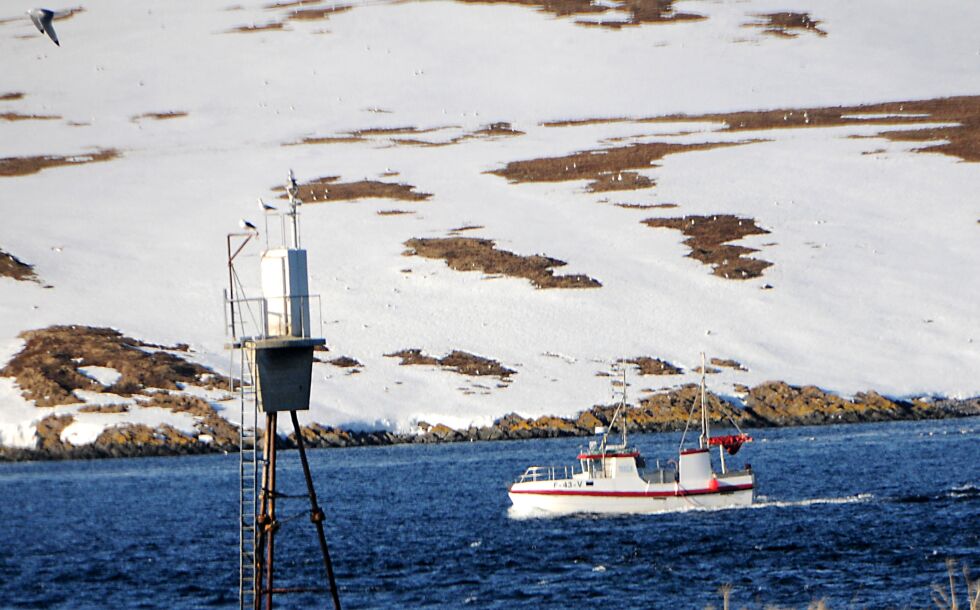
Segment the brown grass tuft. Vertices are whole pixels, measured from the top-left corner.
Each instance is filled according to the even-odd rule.
[[[250,33],[266,31],[276,31],[284,29],[284,24],[281,22],[274,21],[258,25],[255,24],[239,26],[226,31],[228,33]]]
[[[543,182],[556,182],[582,180],[591,181],[587,188],[591,192],[648,188],[654,185],[653,181],[630,170],[648,169],[666,155],[746,144],[751,142],[721,142],[686,144],[655,142],[657,143],[638,143],[620,147],[578,152],[564,156],[510,162],[502,169],[488,172],[505,178],[514,183]]]
[[[0,101],[13,101],[22,99],[26,95],[22,92],[10,92],[8,93],[0,94]]]
[[[684,373],[681,368],[661,359],[643,356],[623,360],[623,362],[633,364],[637,366],[640,375],[675,375]]]
[[[167,111],[163,112],[149,112],[131,117],[131,122],[137,122],[143,119],[164,120],[186,117],[189,114],[185,111]]]
[[[74,422],[75,417],[69,414],[62,415],[49,415],[43,418],[36,426],[37,448],[42,450],[55,451],[62,450],[71,444],[65,443],[60,438],[62,431]]]
[[[754,17],[758,18],[757,22],[743,24],[743,27],[763,28],[764,33],[789,38],[794,38],[801,32],[811,32],[822,37],[827,36],[827,32],[817,27],[822,22],[812,19],[808,13],[786,12],[774,12],[776,13],[755,14]]]
[[[557,17],[579,16],[605,14],[615,15],[614,19],[599,21],[575,21],[580,25],[617,29],[627,26],[635,26],[648,23],[664,23],[703,20],[704,16],[695,14],[675,12],[673,8],[674,0],[623,0],[615,10],[611,7],[593,3],[589,0],[460,0],[466,2],[515,4],[537,8],[541,12],[550,13]]]
[[[404,253],[409,256],[413,255],[433,259],[444,259],[450,268],[460,271],[481,271],[487,274],[499,274],[528,279],[537,288],[597,288],[602,286],[599,281],[581,274],[573,275],[555,276],[552,268],[566,265],[564,261],[539,255],[523,256],[497,249],[494,241],[487,239],[456,237],[447,238],[413,238],[404,243],[410,249]]]
[[[730,368],[740,371],[746,371],[749,370],[742,365],[742,364],[735,360],[731,359],[724,359],[713,357],[710,360],[710,364],[721,367]]]
[[[125,413],[130,411],[129,405],[125,404],[93,404],[91,405],[86,405],[78,409],[78,413],[102,413],[106,414],[117,413]]]
[[[33,114],[27,115],[14,112],[7,112],[5,113],[0,113],[0,120],[10,121],[8,122],[31,120],[58,120],[63,117],[56,115],[35,115]]]
[[[336,6],[336,7],[301,9],[294,10],[288,14],[287,19],[308,21],[323,20],[328,19],[331,15],[342,13],[351,10],[352,6]]]
[[[765,234],[770,232],[756,225],[753,219],[742,218],[732,215],[714,215],[712,216],[688,216],[681,218],[650,218],[641,222],[651,227],[662,227],[680,230],[688,238],[683,242],[692,249],[688,256],[712,266],[714,275],[728,279],[748,279],[760,276],[772,263],[746,256],[758,250],[746,247],[731,245],[727,243],[750,235]]]
[[[410,201],[423,201],[428,199],[433,195],[414,191],[415,187],[407,184],[383,182],[372,180],[364,180],[344,183],[338,182],[339,176],[329,176],[315,179],[300,185],[298,197],[305,203],[319,203],[331,201],[346,201],[367,198],[383,198]],[[282,192],[280,199],[287,199],[283,187],[275,187],[274,191]]]
[[[101,149],[94,153],[66,156],[54,156],[50,155],[21,157],[12,157],[0,158],[0,177],[32,175],[48,168],[108,161],[116,158],[121,155],[117,149]]]
[[[114,329],[69,325],[22,332],[20,336],[26,343],[23,349],[0,371],[0,375],[14,377],[26,400],[34,400],[39,407],[76,403],[73,391],[78,389],[126,395],[144,393],[147,388],[177,389],[180,382],[214,388],[226,388],[226,382],[211,370],[164,351],[157,351],[157,346],[127,337]],[[85,366],[100,366],[114,368],[122,376],[108,389],[77,370]]]
[[[396,357],[401,359],[400,364],[404,366],[415,365],[424,365],[441,366],[463,375],[474,376],[495,376],[501,379],[506,379],[517,372],[502,365],[497,361],[458,350],[453,351],[442,358],[438,358],[424,354],[421,349],[407,349],[385,355],[388,357]]]
[[[32,265],[25,263],[11,254],[0,250],[0,277],[8,277],[18,281],[32,281],[37,282],[40,280],[35,273]]]

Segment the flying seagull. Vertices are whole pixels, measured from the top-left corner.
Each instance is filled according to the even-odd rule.
[[[239,225],[241,229],[254,232],[257,232],[257,227],[252,223],[244,219],[239,220]]]
[[[257,199],[261,210],[265,211],[263,212],[275,211],[277,208],[269,204],[265,203],[261,197]]]
[[[55,15],[53,11],[41,8],[36,8],[26,11],[33,23],[42,34],[47,34],[55,44],[60,47],[60,43],[56,34],[53,28],[52,21]]]

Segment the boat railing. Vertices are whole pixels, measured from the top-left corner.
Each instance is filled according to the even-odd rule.
[[[517,482],[521,483],[525,482],[544,481],[570,479],[574,473],[572,466],[565,465],[563,466],[533,466],[528,468],[520,477]]]

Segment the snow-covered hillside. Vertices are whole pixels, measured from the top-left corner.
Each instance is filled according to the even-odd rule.
[[[0,249],[34,266],[38,282],[0,277],[0,367],[22,348],[21,331],[57,324],[109,326],[152,343],[189,343],[198,362],[226,369],[221,292],[226,285],[225,236],[245,216],[264,228],[256,197],[274,201],[290,167],[301,183],[336,175],[340,185],[365,180],[410,185],[427,199],[362,198],[303,206],[304,245],[309,249],[312,291],[322,294],[323,328],[332,356],[350,356],[359,370],[316,364],[313,407],[303,421],[409,429],[419,419],[459,427],[487,423],[506,413],[568,415],[610,399],[609,379],[600,374],[617,358],[655,357],[682,367],[684,374],[638,378],[633,396],[691,381],[702,351],[748,369],[724,368],[709,381],[717,392],[774,378],[848,394],[869,389],[896,396],[980,395],[980,165],[952,154],[914,152],[925,145],[881,133],[955,125],[950,118],[859,116],[820,126],[734,130],[708,118],[645,123],[627,119],[773,109],[805,109],[980,95],[980,3],[961,1],[923,3],[775,0],[677,2],[673,10],[705,18],[612,27],[578,23],[626,18],[618,10],[558,17],[529,5],[441,1],[356,3],[332,12],[329,3],[308,2],[270,8],[266,3],[85,0],[81,10],[55,22],[60,48],[38,32],[17,6],[0,10]],[[494,240],[496,248],[522,256],[540,254],[566,262],[554,274],[583,274],[602,283],[598,288],[536,288],[528,279],[454,270],[443,261],[405,254],[409,239],[453,236]],[[510,163],[659,141],[673,144],[742,143],[673,152],[625,175],[649,188],[616,190],[623,171],[603,174],[612,183],[595,190],[587,179],[516,181],[495,174]],[[643,219],[723,215],[749,220],[768,232],[735,241],[772,265],[754,279],[725,279],[692,257],[680,230],[647,226]],[[458,349],[494,360],[515,372],[505,384],[432,366],[407,366],[387,354],[413,348],[438,358]],[[35,421],[61,407],[36,408],[23,399],[11,379],[0,379],[2,444],[28,444]],[[752,25],[780,12],[807,13],[820,24],[775,35]],[[124,420],[94,413],[78,415],[89,439],[94,423]],[[259,268],[257,248],[240,259],[240,269]],[[506,121],[514,134],[487,128]]]

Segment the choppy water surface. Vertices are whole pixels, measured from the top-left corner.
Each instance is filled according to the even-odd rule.
[[[407,607],[580,608],[599,604],[624,608],[699,608],[720,604],[719,586],[731,583],[733,607],[797,606],[825,597],[831,607],[929,607],[930,584],[944,582],[947,556],[966,562],[980,574],[980,419],[751,431],[757,441],[742,450],[757,472],[758,503],[751,508],[620,517],[513,518],[504,486],[528,465],[572,462],[582,439],[311,451],[311,461],[328,520],[327,531],[346,608]],[[237,606],[237,455],[201,457],[0,465],[0,607],[133,608],[228,607]],[[280,585],[301,584],[321,577],[322,568],[303,500],[281,501],[280,514],[299,516],[285,523],[277,546]],[[641,435],[633,439],[649,459],[672,456],[678,435]],[[282,491],[300,493],[303,485],[297,455],[287,451],[280,456]],[[282,599],[282,607],[326,606],[327,598],[301,594]]]

